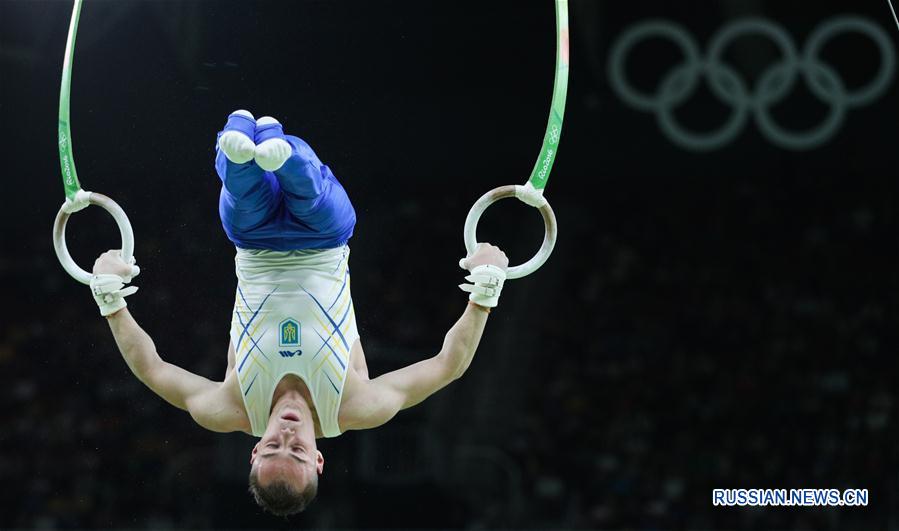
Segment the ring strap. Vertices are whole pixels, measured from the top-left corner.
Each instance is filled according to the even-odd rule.
[[[557,33],[557,43],[556,66],[550,115],[540,154],[528,180],[533,188],[541,191],[545,188],[558,151],[558,145],[562,130],[567,94],[569,66],[569,38],[568,15],[568,0],[555,0],[555,6]]]
[[[70,216],[90,205],[100,206],[109,212],[117,223],[121,236],[122,259],[127,263],[131,263],[133,258],[134,244],[133,231],[126,214],[114,201],[103,195],[82,190],[77,175],[73,154],[70,123],[70,99],[72,70],[76,37],[83,0],[74,0],[63,65],[59,105],[58,136],[58,144],[62,177],[66,198],[55,219],[53,235],[54,248],[61,265],[72,277],[84,284],[90,284],[91,274],[78,266],[72,258],[67,248],[65,237],[66,225]]]
[[[538,209],[543,217],[545,229],[544,240],[539,252],[524,264],[510,267],[507,272],[507,279],[515,279],[529,275],[543,265],[549,257],[555,245],[557,234],[556,220],[552,209],[543,195],[551,169],[555,161],[562,129],[567,95],[569,64],[568,0],[555,0],[557,39],[556,68],[551,109],[540,155],[525,186],[506,185],[490,191],[477,200],[470,210],[466,218],[464,230],[464,239],[467,252],[469,256],[475,252],[477,244],[476,230],[480,217],[491,204],[503,198],[515,197],[525,203]]]
[[[58,133],[58,143],[62,176],[66,197],[74,202],[77,193],[81,188],[74,163],[70,123],[70,99],[72,68],[74,57],[74,52],[77,30],[81,12],[82,0],[75,0],[69,29],[63,66],[59,106]]]

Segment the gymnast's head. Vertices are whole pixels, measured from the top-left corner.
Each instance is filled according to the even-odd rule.
[[[301,412],[289,407],[276,407],[272,413],[265,433],[252,450],[250,462],[249,489],[258,504],[270,513],[279,516],[287,516],[301,512],[312,502],[317,493],[318,477],[323,471],[324,460],[321,452],[317,449],[313,421]]]

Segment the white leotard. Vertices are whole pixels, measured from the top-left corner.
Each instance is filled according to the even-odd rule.
[[[292,251],[288,252],[238,249],[235,260],[238,284],[230,332],[235,351],[235,365],[244,403],[254,435],[260,436],[265,432],[271,411],[273,390],[285,375],[292,374],[302,379],[310,391],[319,420],[322,435],[331,438],[341,434],[338,415],[351,349],[358,336],[350,288],[350,278],[348,266],[349,248],[345,245],[335,249]]]

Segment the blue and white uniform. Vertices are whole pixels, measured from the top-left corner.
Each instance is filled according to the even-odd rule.
[[[352,347],[358,336],[350,288],[348,241],[352,234],[356,219],[355,212],[342,186],[306,143],[297,137],[285,136],[292,149],[292,155],[278,171],[266,172],[252,161],[244,164],[232,163],[217,149],[216,170],[223,183],[220,200],[220,215],[225,232],[238,249],[235,261],[238,283],[230,331],[241,392],[254,436],[262,436],[268,424],[275,387],[288,374],[296,375],[304,381],[310,391],[323,435],[330,438],[341,434],[338,415]]]
[[[338,414],[350,359],[351,348],[358,337],[352,298],[350,293],[349,248],[344,246],[336,249],[293,251],[237,250],[236,265],[238,284],[230,332],[231,340],[235,348],[235,365],[244,402],[254,435],[260,436],[265,432],[271,411],[273,390],[286,374],[294,374],[305,382],[312,396],[323,437],[339,436]]]
[[[352,235],[356,220],[355,211],[344,189],[326,164],[322,163],[307,143],[295,136],[285,135],[285,139],[291,146],[293,154],[280,169],[274,172],[265,171],[252,161],[242,164],[231,162],[217,147],[216,170],[223,183],[220,196],[219,211],[225,233],[238,248],[282,251],[335,248],[345,244]]]

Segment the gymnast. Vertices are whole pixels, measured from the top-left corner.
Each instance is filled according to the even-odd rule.
[[[259,506],[280,517],[303,511],[314,498],[325,461],[315,439],[384,425],[401,410],[414,406],[462,375],[471,363],[491,309],[497,305],[509,262],[499,248],[483,243],[459,264],[470,272],[461,288],[469,294],[469,301],[457,322],[449,329],[439,352],[435,356],[370,379],[357,328],[350,286],[348,243],[356,222],[355,211],[343,187],[304,140],[284,134],[282,125],[272,117],[255,118],[246,110],[232,112],[217,139],[215,167],[222,182],[219,211],[225,233],[236,247],[235,265],[237,286],[231,323],[227,370],[223,381],[215,382],[163,361],[149,335],[143,331],[126,308],[125,298],[138,290],[129,284],[135,267],[123,261],[118,250],[104,253],[96,260],[90,285],[101,314],[106,317],[121,354],[135,376],[161,398],[190,414],[199,425],[214,432],[241,431],[260,438],[250,453],[249,489]]]

